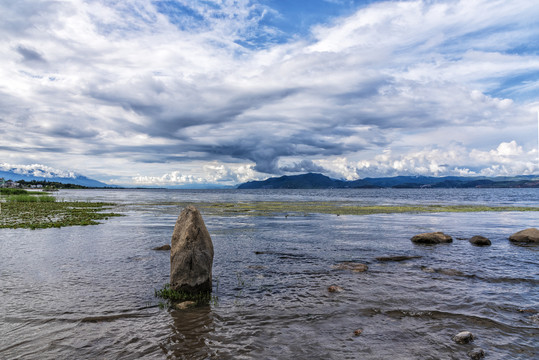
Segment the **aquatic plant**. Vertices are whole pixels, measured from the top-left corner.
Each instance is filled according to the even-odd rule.
[[[29,192],[27,190],[14,188],[0,188],[0,195],[15,195],[28,194]]]
[[[96,202],[73,202],[51,201],[54,197],[46,196],[44,197],[37,197],[37,200],[11,201],[9,196],[5,202],[0,203],[0,228],[23,228],[36,229],[82,225],[94,225],[99,224],[98,220],[105,220],[111,217],[123,215],[114,213],[106,213],[101,212],[115,204]]]
[[[154,292],[155,297],[160,298],[166,302],[160,302],[159,305],[160,308],[171,308],[173,304],[182,302],[187,301],[191,301],[195,302],[197,306],[201,305],[216,304],[218,300],[217,296],[213,295],[209,292],[192,293],[174,290],[170,286],[168,283],[164,284],[163,288],[159,290],[155,289]]]
[[[54,202],[57,200],[53,197],[54,196],[38,194],[40,195],[21,194],[18,194],[14,195],[10,195],[6,197],[6,201],[9,202]]]
[[[361,215],[403,213],[472,212],[539,211],[539,207],[509,206],[458,205],[440,205],[436,204],[430,205],[359,205],[355,203],[342,201],[316,201],[312,202],[276,201],[254,201],[252,202],[221,202],[217,203],[203,202],[196,203],[195,206],[202,212],[209,215],[226,216],[304,216],[317,213],[322,214],[349,215]],[[187,203],[162,203],[159,205],[176,205],[182,208],[190,204]]]

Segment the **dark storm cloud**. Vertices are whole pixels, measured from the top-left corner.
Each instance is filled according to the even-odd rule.
[[[314,163],[310,160],[302,160],[302,161],[294,163],[294,164],[280,167],[280,170],[284,172],[293,172],[291,173],[300,172],[307,172],[326,173],[327,169]]]
[[[23,57],[23,61],[32,63],[36,62],[41,63],[45,63],[47,62],[41,54],[37,51],[36,50],[19,45],[16,49],[17,52]]]

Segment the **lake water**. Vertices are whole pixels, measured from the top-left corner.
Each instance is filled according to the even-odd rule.
[[[358,205],[431,204],[468,204],[539,206],[538,189],[478,189],[340,190],[185,191],[181,190],[64,190],[55,195],[59,198],[116,202],[121,205],[115,210],[128,216],[112,218],[96,226],[36,230],[0,229],[0,359],[291,359],[468,359],[467,352],[480,346],[488,359],[538,359],[539,334],[539,246],[516,246],[506,239],[512,233],[530,227],[539,227],[538,212],[433,213],[342,216],[319,214],[300,216],[221,216],[202,214],[213,240],[215,252],[213,275],[215,300],[210,305],[185,311],[161,310],[153,292],[169,281],[169,252],[150,250],[169,242],[182,202],[221,201],[344,201]],[[456,239],[450,244],[427,246],[415,245],[409,240],[414,234],[441,230]],[[335,264],[346,261],[365,263],[370,268],[361,274],[332,268]],[[476,338],[472,344],[458,345],[450,338],[464,329],[472,332]],[[484,248],[472,246],[466,239],[478,234],[491,238],[492,246]],[[379,262],[376,257],[396,255],[420,256],[404,262]],[[330,284],[342,287],[342,292],[328,293]],[[358,328],[364,331],[358,337],[354,333]]]

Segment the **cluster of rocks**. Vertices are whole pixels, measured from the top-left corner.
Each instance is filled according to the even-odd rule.
[[[452,237],[441,232],[431,232],[429,233],[423,233],[416,235],[411,238],[411,241],[417,244],[435,244],[450,243],[453,241]],[[509,237],[509,241],[516,243],[539,243],[539,230],[536,228],[529,228],[513,234]],[[487,246],[491,245],[491,241],[487,238],[479,235],[475,235],[469,239],[470,243],[477,246]]]
[[[453,341],[454,341],[458,344],[468,344],[474,341],[474,336],[471,332],[467,331],[463,331],[453,336]],[[473,360],[479,360],[485,357],[485,353],[483,349],[479,348],[475,348],[471,350],[466,354]]]

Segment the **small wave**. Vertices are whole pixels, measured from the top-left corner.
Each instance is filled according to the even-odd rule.
[[[126,318],[137,318],[144,317],[147,315],[135,314],[115,314],[113,315],[106,315],[90,316],[80,319],[80,322],[108,322]]]
[[[401,319],[407,317],[424,318],[432,320],[456,319],[465,323],[479,325],[488,328],[497,328],[509,332],[521,331],[525,329],[532,330],[535,328],[519,326],[518,327],[506,324],[489,318],[473,315],[433,310],[411,310],[395,309],[380,312],[392,318]]]

